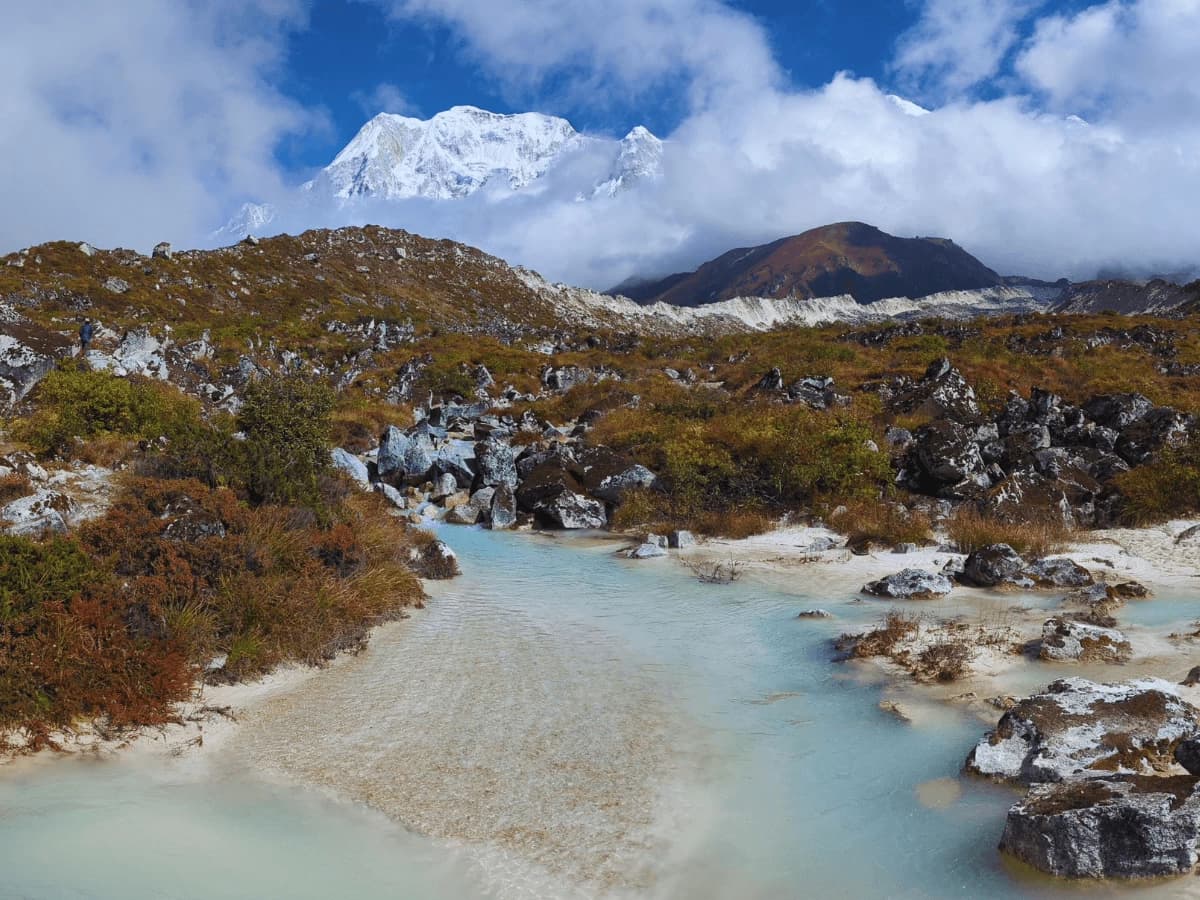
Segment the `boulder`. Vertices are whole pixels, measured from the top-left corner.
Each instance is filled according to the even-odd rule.
[[[479,483],[483,486],[497,487],[503,485],[515,489],[518,483],[515,454],[510,446],[495,440],[485,440],[475,444],[474,451]]]
[[[1098,424],[1120,432],[1149,413],[1155,406],[1146,396],[1135,393],[1096,396],[1085,403],[1083,409],[1086,416]]]
[[[56,353],[46,346],[44,340],[37,341],[41,348],[33,346],[28,336],[23,340],[13,334],[0,334],[0,408],[8,408],[24,399],[42,378],[54,369]],[[63,347],[57,347],[57,351],[62,353]]]
[[[36,537],[48,532],[61,534],[68,530],[65,515],[70,508],[70,501],[65,495],[40,488],[36,493],[12,501],[0,508],[0,529],[9,534]]]
[[[1199,685],[1200,685],[1200,666],[1194,666],[1189,672],[1182,683],[1183,686],[1193,687]]]
[[[490,527],[494,530],[502,530],[514,527],[517,521],[517,507],[515,495],[513,489],[507,485],[503,484],[497,486],[492,498],[489,519]]]
[[[942,357],[930,364],[921,380],[902,389],[891,399],[889,405],[894,411],[909,413],[923,413],[935,419],[951,419],[960,423],[971,423],[980,421],[981,413],[974,390],[958,370],[953,367],[948,359]]]
[[[1083,776],[1108,774],[1117,769],[1133,772],[1163,771],[1171,766],[1176,744],[1200,730],[1200,713],[1179,697],[1173,685],[1156,678],[1107,685],[1076,677],[1055,681],[1044,692],[1021,700],[1000,718],[998,725],[973,749],[966,762],[967,771],[997,780],[1029,784],[1060,781]]]
[[[1192,775],[1200,775],[1200,735],[1194,735],[1180,742],[1176,747],[1174,755],[1177,762]]]
[[[1069,559],[1061,557],[1036,559],[1025,567],[1023,574],[1030,578],[1040,587],[1079,588],[1093,584],[1094,580],[1090,572],[1082,566]]]
[[[978,587],[995,587],[1003,585],[1011,585],[1029,587],[1033,585],[1033,581],[1022,574],[1026,567],[1026,563],[1012,547],[1006,544],[993,544],[972,552],[964,562],[963,569],[958,577],[963,583]]]
[[[171,260],[173,257],[172,245],[168,242],[160,242],[153,247],[152,254],[152,258]]]
[[[469,488],[473,485],[476,475],[475,443],[462,440],[448,440],[437,445],[431,453],[434,469],[441,474],[452,474],[460,487]]]
[[[460,574],[457,556],[451,548],[440,540],[433,540],[422,547],[412,547],[409,552],[409,566],[419,577],[432,580],[441,580],[453,578]]]
[[[407,509],[408,505],[406,497],[401,492],[391,485],[383,482],[378,482],[373,485],[375,491],[383,495],[391,505],[399,509]]]
[[[773,367],[770,371],[763,375],[756,384],[754,389],[758,391],[770,393],[777,393],[783,390],[784,382],[781,370],[777,367]]]
[[[1200,838],[1200,779],[1193,776],[1156,777],[1135,775],[1100,778],[1062,784],[1039,785],[1009,810],[999,849],[1050,875],[1075,878],[1139,878],[1189,874],[1200,860],[1197,849]]]
[[[444,500],[449,497],[457,493],[459,489],[456,477],[453,474],[448,473],[437,476],[433,483],[433,488],[430,494],[430,499],[435,502]]]
[[[685,549],[693,546],[697,543],[694,535],[689,530],[675,530],[668,533],[668,546],[673,549]]]
[[[917,430],[909,453],[910,465],[920,476],[917,486],[940,496],[959,498],[986,491],[991,485],[979,447],[969,429],[955,421],[938,420]]]
[[[863,592],[873,596],[896,599],[926,599],[947,595],[952,589],[952,583],[945,575],[914,568],[908,568],[897,573],[867,584],[862,588]]]
[[[1123,633],[1114,629],[1056,617],[1048,620],[1044,623],[1038,658],[1051,661],[1065,661],[1119,663],[1127,661],[1132,654],[1132,647]]]
[[[109,276],[105,281],[103,285],[106,290],[116,294],[124,294],[130,290],[130,285],[124,280],[114,276]]]
[[[367,467],[359,458],[341,447],[334,449],[331,453],[331,459],[334,467],[354,480],[360,488],[370,489],[370,477]]]
[[[668,555],[666,549],[655,543],[645,542],[628,551],[626,555],[631,559],[640,560],[664,557]]]
[[[607,520],[603,504],[584,496],[582,487],[570,472],[557,461],[547,461],[535,467],[516,491],[516,497],[519,507],[532,513],[545,525],[569,529],[590,528],[602,528]]]
[[[649,469],[606,447],[587,448],[578,459],[583,487],[590,495],[610,503],[619,504],[627,491],[637,488],[652,488],[658,479]]]

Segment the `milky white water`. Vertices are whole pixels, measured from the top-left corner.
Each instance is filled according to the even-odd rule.
[[[227,742],[196,760],[71,762],[22,768],[0,780],[0,898],[261,898],[265,897],[512,898],[602,897],[695,898],[1058,896],[1130,894],[1130,888],[1063,888],[1003,864],[995,850],[1012,791],[957,777],[963,758],[986,726],[953,706],[928,703],[909,725],[877,708],[886,686],[869,667],[831,663],[831,637],[877,619],[883,606],[859,600],[831,566],[721,587],[702,585],[676,562],[616,560],[609,542],[452,529],[446,535],[460,553],[465,576],[435,588],[427,610],[377,632],[368,651],[312,678],[245,717]],[[1193,890],[1195,879],[1131,891],[1139,897]],[[796,612],[815,605],[834,611],[835,620],[796,620]],[[1142,607],[1147,624],[1171,618]],[[1064,673],[1048,666],[1042,684]]]

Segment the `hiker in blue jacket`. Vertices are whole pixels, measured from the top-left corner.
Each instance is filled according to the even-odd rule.
[[[81,354],[86,354],[94,335],[94,327],[90,318],[85,318],[79,332],[82,347]]]

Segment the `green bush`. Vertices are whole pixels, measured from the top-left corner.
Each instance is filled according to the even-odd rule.
[[[0,625],[11,627],[23,617],[35,612],[46,601],[66,601],[79,594],[93,576],[94,564],[74,540],[56,538],[42,543],[23,537],[0,535]]]
[[[74,361],[66,361],[42,380],[33,396],[35,410],[32,416],[14,423],[14,435],[42,454],[67,454],[77,440],[112,434],[130,438],[156,439],[161,436],[170,437],[199,423],[199,402],[184,397],[177,389],[165,384],[119,377],[108,372],[88,370]]]
[[[273,375],[254,382],[246,388],[244,404],[237,418],[237,425],[246,436],[241,448],[244,484],[254,502],[315,507],[320,505],[319,479],[330,467],[330,432],[334,395],[327,385],[296,375]]]

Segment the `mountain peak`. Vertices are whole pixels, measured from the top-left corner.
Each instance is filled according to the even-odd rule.
[[[945,291],[972,290],[1000,285],[1001,277],[947,238],[898,238],[864,222],[849,221],[824,226],[760,246],[733,250],[700,266],[695,272],[678,274],[656,282],[635,285],[624,293],[641,302],[663,301],[677,305],[692,306],[742,297],[815,298],[850,295],[863,304],[891,297],[918,298]]]

